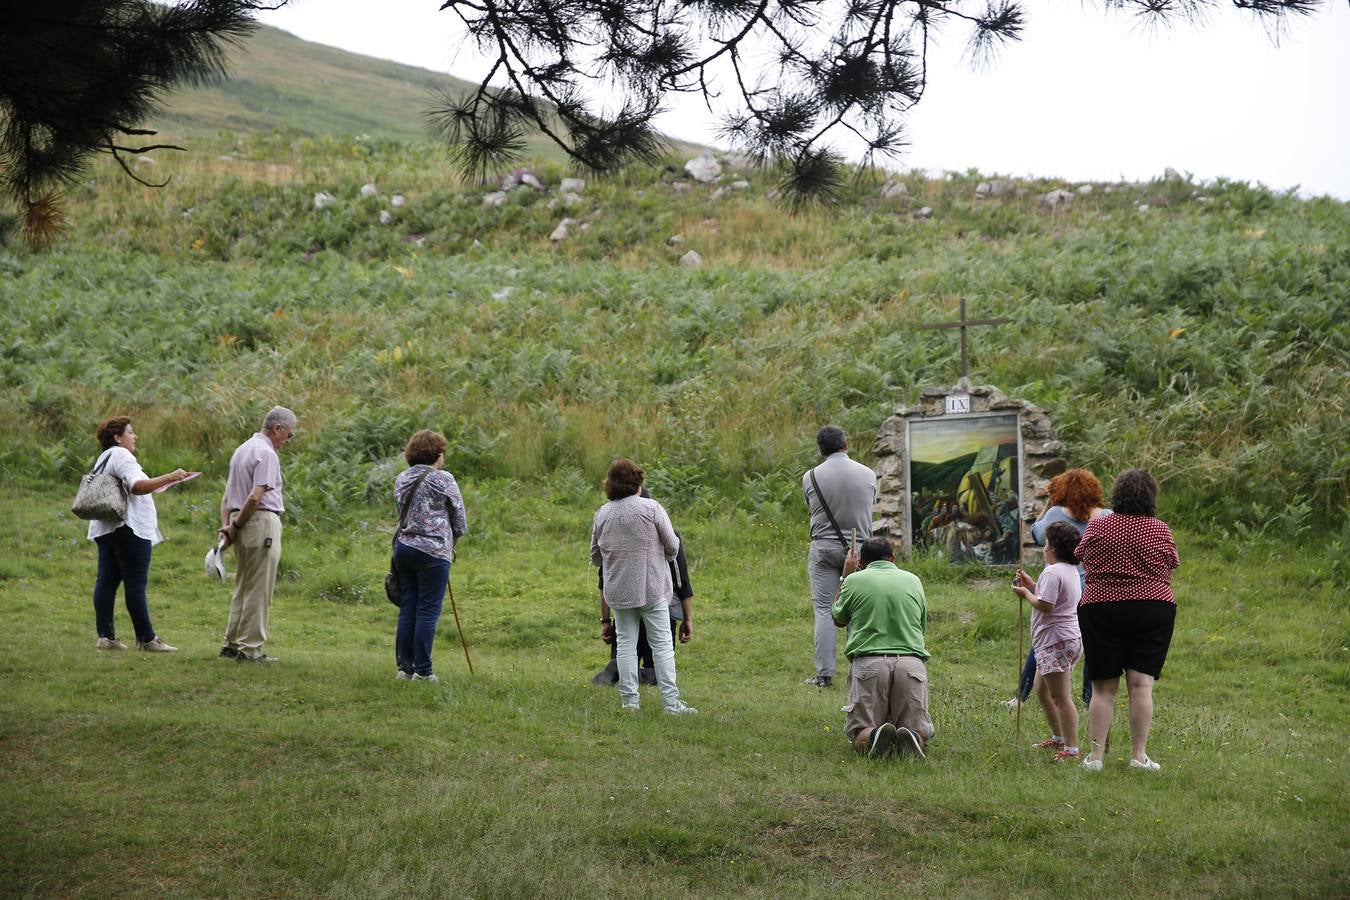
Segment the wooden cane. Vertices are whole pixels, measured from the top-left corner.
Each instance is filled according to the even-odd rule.
[[[453,614],[470,673],[473,674],[474,671],[467,644],[460,622],[455,601],[452,585],[450,585],[448,581],[447,586]]]

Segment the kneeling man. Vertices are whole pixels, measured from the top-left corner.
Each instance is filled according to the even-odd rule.
[[[844,577],[831,612],[836,626],[850,628],[845,653],[851,663],[845,732],[857,751],[878,759],[894,752],[923,758],[924,748],[935,732],[928,713],[928,687],[925,661],[926,598],[919,577],[894,565],[894,552],[887,537],[874,537],[862,543],[860,555],[848,554],[843,570]]]

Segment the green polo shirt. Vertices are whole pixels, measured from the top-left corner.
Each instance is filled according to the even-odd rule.
[[[872,654],[899,654],[912,655],[926,660],[929,656],[925,648],[924,635],[926,628],[926,599],[920,579],[912,573],[898,568],[892,561],[878,560],[844,579],[839,597],[831,609],[834,619],[850,629],[844,653],[849,659]]]

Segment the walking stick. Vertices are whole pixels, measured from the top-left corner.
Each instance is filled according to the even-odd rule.
[[[1015,713],[1015,743],[1019,748],[1022,743],[1021,726],[1021,717],[1022,707],[1026,698],[1020,697],[1020,685],[1022,669],[1024,662],[1024,602],[1018,596],[1018,623],[1017,627],[1018,639],[1017,675],[1015,682],[1015,696],[1018,700]],[[1020,538],[1021,525],[1019,522],[1019,558],[1018,567],[1019,571],[1024,571],[1024,543]]]
[[[460,622],[454,597],[453,588],[451,584],[447,581],[447,587],[454,617],[470,673],[473,674],[474,671],[467,644]]]

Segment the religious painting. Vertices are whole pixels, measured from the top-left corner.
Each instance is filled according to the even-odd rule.
[[[996,566],[1018,564],[1020,547],[1020,427],[1017,413],[909,419],[908,428],[911,546],[955,562],[973,562]]]

